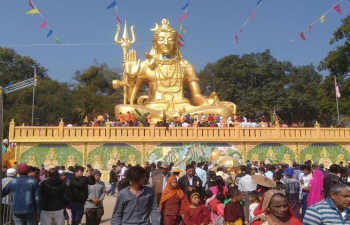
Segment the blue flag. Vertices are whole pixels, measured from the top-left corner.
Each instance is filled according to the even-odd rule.
[[[261,0],[259,0],[256,5],[257,6],[263,1]]]
[[[189,1],[184,7],[183,6],[181,10],[187,9],[186,8],[189,6]],[[349,1],[350,1],[350,0],[349,0]]]
[[[109,9],[117,6],[117,2],[115,1],[114,1],[106,8]]]
[[[47,33],[47,37],[49,37],[53,32],[50,28],[48,35]]]

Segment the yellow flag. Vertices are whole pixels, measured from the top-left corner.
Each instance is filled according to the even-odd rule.
[[[320,22],[321,22],[323,26],[324,24],[325,14],[324,16],[323,14],[320,18]]]
[[[39,13],[39,12],[37,8],[34,8],[34,9],[27,11],[26,14],[35,14]]]
[[[182,24],[181,23],[180,30],[184,33],[186,33],[186,30],[184,29]]]

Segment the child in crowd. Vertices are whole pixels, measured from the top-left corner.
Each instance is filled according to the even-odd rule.
[[[253,220],[255,216],[254,215],[253,213],[255,209],[258,205],[260,201],[259,200],[259,193],[256,191],[252,191],[248,193],[248,197],[250,202],[252,202],[249,207],[249,213],[250,211],[249,218],[249,223]]]
[[[200,224],[208,225],[210,222],[210,215],[208,209],[204,205],[200,205],[200,194],[197,192],[188,192],[188,200],[190,201],[190,205],[181,209],[181,214],[183,215],[184,223],[185,225]]]
[[[214,225],[225,225],[224,212],[224,202],[226,198],[224,194],[218,194],[216,195],[217,209],[217,215],[215,221],[216,222],[212,224]]]
[[[208,189],[209,190],[206,190],[204,194],[205,196],[206,206],[208,209],[210,213],[211,223],[214,224],[215,222],[216,217],[217,213],[217,204],[218,204],[215,197],[217,196],[213,195],[212,191]]]
[[[243,207],[241,206],[239,202],[242,201],[242,192],[239,190],[235,189],[231,189],[232,193],[230,193],[231,197],[231,201],[226,204],[224,211],[224,216],[225,220],[228,225],[243,225],[244,223],[244,216]]]

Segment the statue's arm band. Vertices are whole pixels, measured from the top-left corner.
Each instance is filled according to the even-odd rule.
[[[195,81],[199,81],[199,78],[187,78],[188,82]]]

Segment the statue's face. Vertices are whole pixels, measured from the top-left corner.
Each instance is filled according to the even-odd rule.
[[[161,32],[158,34],[157,45],[157,51],[162,54],[167,55],[169,55],[173,53],[175,49],[176,43],[176,41],[173,35],[169,32]]]

